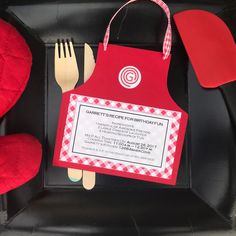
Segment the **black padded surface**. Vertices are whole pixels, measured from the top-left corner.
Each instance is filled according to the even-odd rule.
[[[31,202],[29,207],[24,210],[9,223],[7,227],[8,230],[13,229],[17,231],[30,232],[34,235],[38,233],[46,233],[68,235],[165,235],[196,235],[198,231],[205,230],[229,229],[229,225],[226,221],[222,221],[221,217],[214,212],[211,208],[201,201],[189,191],[177,190],[167,190],[143,191],[133,192],[127,190],[125,194],[118,191],[97,191],[89,192],[67,191],[46,191]]]
[[[57,38],[63,38],[72,37],[75,43],[80,68],[83,68],[83,43],[88,42],[96,53],[98,42],[102,40],[105,28],[111,15],[123,1],[24,1],[19,2],[15,1],[5,1],[6,12],[0,12],[3,17],[16,26],[25,37],[31,48],[34,56],[33,67],[30,81],[24,94],[15,107],[7,115],[2,130],[8,133],[29,132],[40,139],[44,147],[44,161],[39,175],[30,182],[6,195],[7,207],[3,204],[10,220],[6,224],[3,235],[137,235],[236,235],[233,230],[235,219],[235,172],[235,139],[232,130],[232,126],[222,94],[217,89],[208,91],[199,86],[179,36],[174,25],[173,54],[168,80],[168,87],[171,95],[177,103],[189,113],[189,121],[184,150],[179,171],[177,185],[173,187],[103,175],[98,176],[97,188],[91,192],[87,192],[81,188],[79,184],[70,183],[64,169],[52,167],[51,162],[57,123],[57,118],[60,100],[60,91],[55,82],[53,75],[53,44]],[[126,45],[155,50],[161,50],[161,43],[163,39],[166,20],[160,9],[147,1],[143,1],[139,4],[134,4],[122,12],[112,26],[112,43],[120,43]],[[218,14],[225,20],[234,34],[235,32],[235,1],[200,1],[168,1],[172,14],[186,9],[205,9]],[[83,74],[81,69],[81,76],[78,86],[82,83]]]

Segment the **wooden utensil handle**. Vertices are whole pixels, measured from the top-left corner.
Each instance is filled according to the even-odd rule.
[[[82,182],[83,180],[83,186],[86,190],[90,190],[94,188],[96,181],[96,173],[94,172],[83,170],[83,177]]]
[[[75,169],[69,168],[66,170],[68,171],[68,175],[69,179],[73,182],[77,182],[81,180],[82,178],[82,170]]]

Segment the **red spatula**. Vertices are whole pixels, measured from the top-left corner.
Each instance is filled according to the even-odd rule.
[[[236,45],[233,37],[230,31],[224,22],[218,17],[210,12],[199,10],[187,10],[174,15],[174,19],[183,42],[198,79],[201,86],[205,88],[214,88],[219,87],[222,92],[228,108],[234,127],[236,128],[236,50]]]

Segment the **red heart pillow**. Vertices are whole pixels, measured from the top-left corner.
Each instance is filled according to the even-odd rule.
[[[0,19],[0,117],[2,117],[17,101],[24,90],[29,78],[32,62],[32,56],[29,48],[25,41],[22,37],[13,26]]]
[[[16,135],[11,135],[0,137],[0,195],[7,192],[22,185],[34,177],[38,173],[40,166],[42,155],[42,151],[41,144],[35,138],[30,135],[26,134],[14,134]]]

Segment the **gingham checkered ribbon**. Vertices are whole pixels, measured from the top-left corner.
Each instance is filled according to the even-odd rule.
[[[149,0],[160,6],[164,11],[167,17],[168,21],[167,29],[165,35],[163,45],[163,59],[167,59],[169,55],[171,50],[172,38],[172,33],[170,17],[170,11],[167,5],[161,0]],[[110,36],[110,30],[111,24],[114,19],[119,12],[125,7],[131,3],[134,2],[139,1],[137,0],[130,0],[117,10],[117,11],[113,16],[110,21],[106,30],[106,31],[103,42],[104,50],[106,51]]]
[[[70,99],[64,132],[64,133],[60,155],[60,161],[64,162],[81,164],[86,165],[109,169],[124,172],[133,173],[141,175],[144,175],[166,179],[170,179],[172,175],[174,163],[176,148],[178,137],[179,127],[180,129],[181,112],[179,112],[138,105],[120,102],[102,99],[84,96],[73,94],[71,94]],[[164,116],[171,117],[172,121],[171,128],[167,150],[166,161],[165,165],[163,169],[157,169],[137,166],[120,163],[115,163],[110,161],[92,158],[85,156],[70,154],[69,149],[70,145],[72,142],[72,128],[76,113],[76,107],[78,103],[90,104],[113,108],[121,108],[124,110],[139,112]]]

